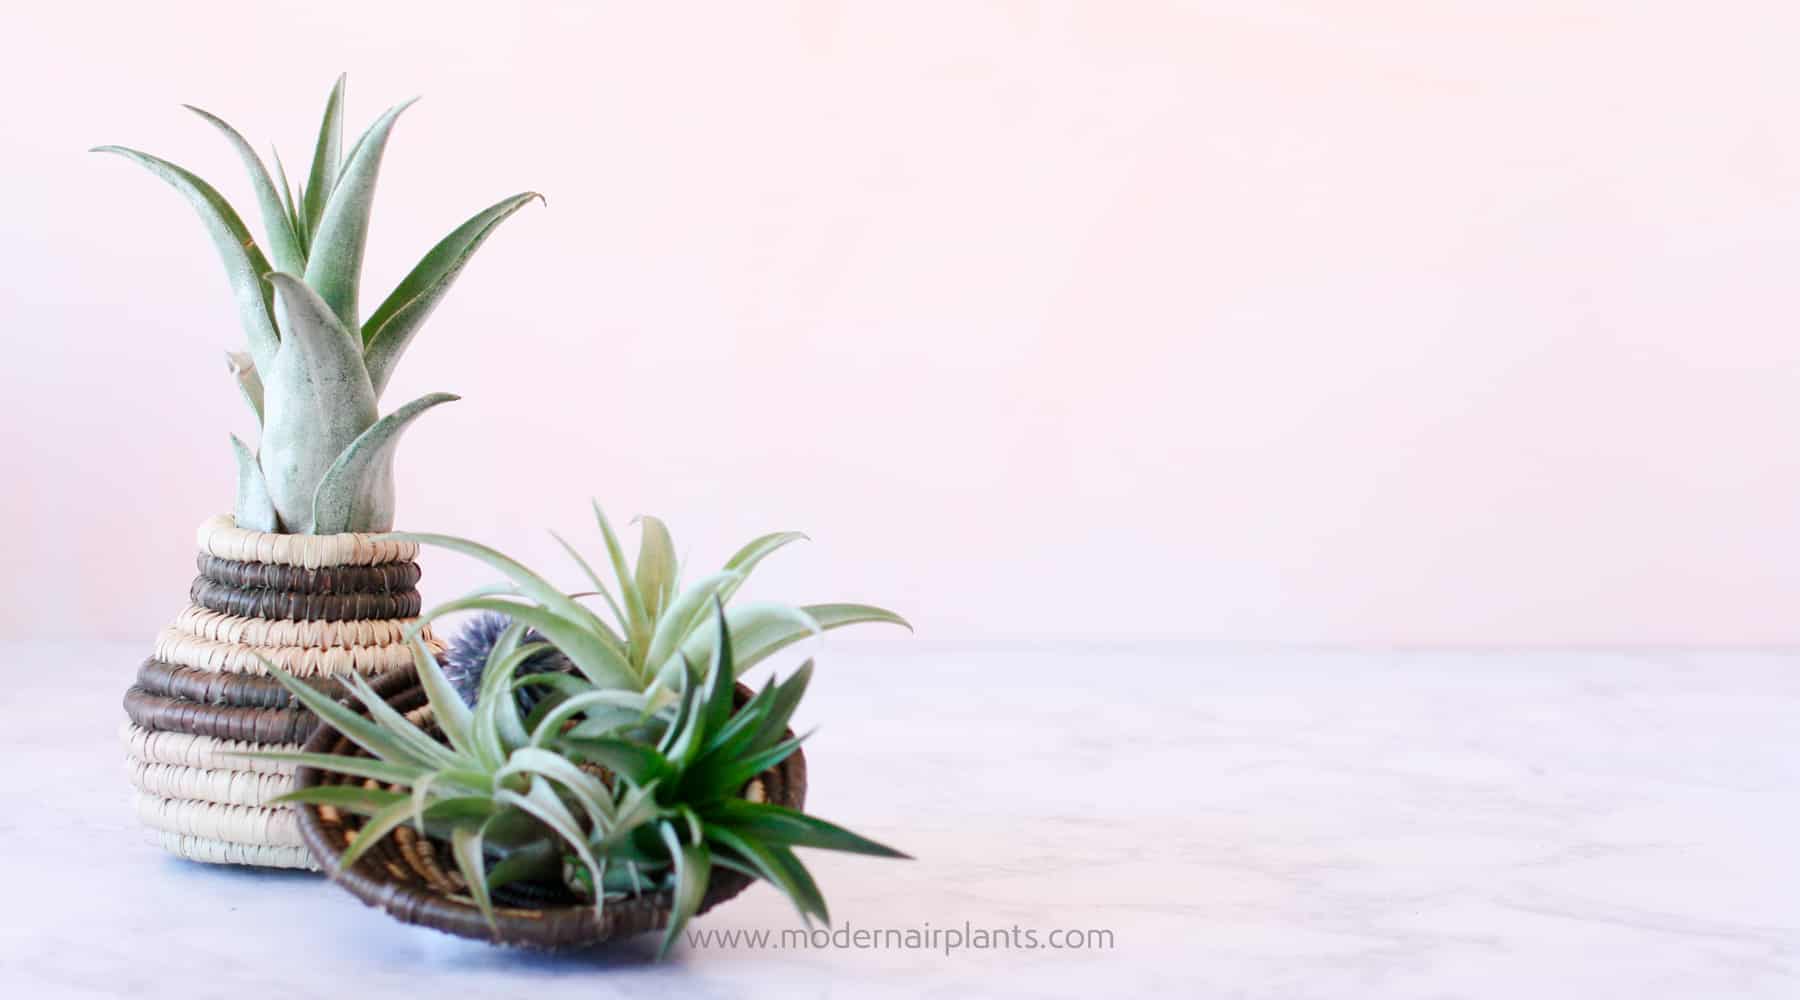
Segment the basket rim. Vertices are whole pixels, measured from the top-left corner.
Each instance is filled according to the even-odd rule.
[[[342,824],[327,821],[316,804],[295,804],[301,838],[317,865],[330,879],[364,903],[402,922],[484,942],[544,950],[591,947],[616,938],[665,928],[674,902],[668,890],[609,903],[599,915],[588,903],[562,904],[533,908],[495,904],[495,927],[491,928],[474,903],[395,878],[373,850],[348,869],[341,868],[342,840],[334,834]],[[806,765],[803,748],[761,775],[770,802],[798,810],[803,807],[806,790]],[[699,914],[741,893],[752,881],[744,875],[715,866]],[[368,755],[327,724],[321,724],[304,745],[307,753],[351,752]],[[387,694],[387,701],[403,711],[425,703],[424,691],[416,682]],[[321,785],[327,772],[304,764],[294,773],[294,789]],[[736,695],[741,702],[754,692],[739,682]]]

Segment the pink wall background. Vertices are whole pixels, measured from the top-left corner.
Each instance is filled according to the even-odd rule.
[[[496,235],[411,351],[388,400],[443,388],[466,398],[421,420],[401,453],[403,523],[474,536],[563,569],[543,526],[594,539],[583,506],[595,494],[617,514],[661,513],[697,566],[712,566],[751,532],[799,526],[816,541],[767,565],[762,594],[886,602],[938,639],[1189,639],[1396,643],[1786,643],[1800,640],[1800,281],[1800,8],[1790,4],[1510,3],[750,4],[319,4],[40,5],[10,12],[0,82],[12,96],[0,145],[6,188],[0,426],[7,573],[0,575],[0,633],[147,637],[183,604],[196,522],[230,503],[229,431],[252,432],[218,356],[240,339],[218,264],[189,208],[139,169],[81,151],[101,141],[136,145],[196,169],[250,211],[247,188],[227,147],[176,103],[200,103],[299,163],[332,75],[349,70],[351,126],[418,92],[389,152],[365,282],[373,301],[448,228],[503,194],[534,187],[549,196]],[[427,564],[428,599],[486,579],[466,562],[440,555]]]

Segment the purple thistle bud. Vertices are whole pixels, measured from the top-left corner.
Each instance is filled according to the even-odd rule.
[[[504,632],[512,623],[508,616],[495,612],[486,612],[471,620],[453,640],[446,652],[442,664],[445,674],[465,703],[474,707],[490,654]],[[515,676],[540,673],[573,671],[573,664],[556,649],[548,649],[531,656],[515,671]],[[542,695],[542,689],[529,686],[518,690],[521,712],[528,713]],[[522,638],[523,643],[548,642],[539,632],[530,629]]]

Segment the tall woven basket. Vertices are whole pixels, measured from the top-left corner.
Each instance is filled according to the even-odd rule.
[[[187,608],[161,633],[123,701],[128,720],[121,731],[138,815],[158,844],[176,855],[204,862],[291,868],[317,868],[303,843],[293,810],[267,803],[292,785],[293,766],[238,756],[247,750],[299,750],[317,727],[317,719],[277,684],[262,662],[262,657],[334,694],[343,694],[342,677],[361,673],[386,694],[411,682],[415,668],[403,635],[419,613],[417,546],[355,533],[316,536],[275,534],[238,529],[230,516],[218,516],[200,525],[198,567]],[[427,645],[442,648],[426,631]]]

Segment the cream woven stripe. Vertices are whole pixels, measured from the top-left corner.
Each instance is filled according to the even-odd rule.
[[[302,847],[296,814],[291,809],[227,805],[193,800],[165,798],[151,793],[137,792],[136,809],[139,820],[151,828],[169,833],[254,845]]]
[[[268,619],[234,616],[191,604],[175,621],[172,627],[189,636],[218,642],[263,647],[301,646],[320,647],[386,646],[404,642],[406,631],[417,619],[398,619],[343,621],[309,620],[305,621]],[[420,632],[429,641],[432,634],[428,626]]]
[[[223,643],[186,635],[179,628],[169,627],[159,632],[154,647],[154,657],[166,663],[211,671],[265,675],[269,673],[259,656],[266,658],[282,669],[302,677],[345,676],[355,673],[370,675],[411,669],[413,665],[413,647],[402,643],[375,646],[333,647],[284,646],[254,647],[233,643]],[[434,653],[441,652],[442,646],[434,641],[427,643]]]
[[[141,791],[172,799],[191,799],[230,805],[263,806],[271,799],[292,789],[292,779],[289,775],[259,773],[237,770],[205,769],[127,759],[126,768],[131,785]]]
[[[201,550],[217,557],[229,560],[316,568],[347,565],[364,565],[413,560],[418,552],[418,544],[407,542],[379,541],[372,535],[361,533],[317,535],[263,533],[238,528],[230,515],[217,515],[202,523],[197,532],[197,540]]]
[[[213,770],[227,770],[291,776],[296,768],[295,764],[237,756],[233,754],[261,751],[301,751],[299,744],[261,744],[167,731],[151,731],[126,721],[120,728],[119,735],[129,757],[145,762]]]
[[[154,843],[170,853],[196,861],[218,864],[231,864],[278,868],[319,870],[306,848],[245,844],[157,831],[148,831]]]

